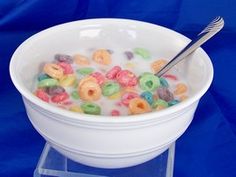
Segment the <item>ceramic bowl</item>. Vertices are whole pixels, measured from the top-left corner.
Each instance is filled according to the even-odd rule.
[[[164,27],[148,23],[138,21],[121,19],[91,19],[67,23],[47,29],[34,35],[21,44],[12,56],[10,64],[10,73],[12,81],[22,96],[29,119],[34,127],[45,139],[54,148],[64,155],[73,160],[89,166],[107,168],[117,168],[133,166],[147,161],[157,156],[164,151],[183,134],[193,119],[196,108],[200,99],[210,86],[213,78],[213,69],[212,64],[207,54],[200,48],[198,49],[183,62],[177,65],[176,67],[189,84],[189,89],[190,97],[186,100],[176,105],[164,110],[139,115],[127,116],[116,118],[109,116],[100,116],[81,114],[72,112],[53,106],[42,101],[35,96],[32,92],[37,73],[39,73],[39,67],[42,63],[51,61],[55,53],[64,53],[69,54],[80,48],[92,47],[97,48],[133,48],[138,46],[146,48],[164,58],[170,59],[187,44],[190,40],[184,36],[178,33]]]

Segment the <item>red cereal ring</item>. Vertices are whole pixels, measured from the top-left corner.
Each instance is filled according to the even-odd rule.
[[[69,63],[63,62],[58,62],[60,63],[56,63],[62,68],[63,68],[63,73],[66,74],[72,74],[74,72],[73,69]]]
[[[131,100],[135,98],[138,98],[140,96],[136,93],[132,92],[127,92],[123,94],[121,98],[121,101],[123,105],[128,106],[130,101]]]
[[[37,91],[36,89],[35,95],[42,100],[46,102],[49,102],[49,97],[47,93],[42,89],[38,89]]]
[[[91,73],[90,76],[94,77],[97,81],[98,84],[101,85],[105,82],[106,78],[105,79],[104,75],[101,74],[103,73],[97,72],[93,72],[95,73]]]
[[[121,83],[119,84],[125,87],[129,86],[130,87],[137,85],[138,81],[138,79],[135,75],[135,74],[128,70],[120,70],[122,71],[118,72],[116,76],[117,82]]]
[[[117,110],[112,110],[111,113],[112,116],[120,116],[120,112]]]
[[[106,78],[111,79],[115,79],[117,74],[117,73],[121,71],[121,67],[119,66],[115,66],[109,70],[106,75]]]
[[[56,95],[51,97],[51,101],[55,103],[60,103],[68,99],[69,97],[68,93],[67,92],[63,92],[61,93],[60,93]]]
[[[165,78],[170,79],[171,79],[175,81],[179,79],[174,75],[170,74],[166,74],[162,76]]]

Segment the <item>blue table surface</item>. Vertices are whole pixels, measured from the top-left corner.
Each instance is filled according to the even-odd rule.
[[[124,18],[140,20],[164,26],[179,32],[191,38],[195,36],[204,26],[216,16],[221,15],[225,20],[225,27],[220,33],[203,46],[204,50],[208,53],[211,58],[215,70],[213,83],[210,88],[201,100],[197,109],[193,122],[181,138],[178,139],[176,148],[175,177],[236,177],[236,168],[236,98],[235,89],[236,75],[235,71],[236,67],[236,7],[236,1],[232,0],[221,1],[201,0],[196,1],[180,0],[173,1],[169,0],[148,1],[134,0],[127,1],[123,0],[118,1],[94,0],[74,0],[60,1],[52,0],[48,1],[44,0],[14,0],[8,1],[0,0],[0,99],[0,176],[20,176],[24,177],[31,176],[36,165],[45,142],[41,136],[34,130],[27,117],[21,97],[19,93],[11,82],[8,69],[11,56],[17,47],[27,38],[43,29],[62,23],[80,19],[108,17],[117,18]]]

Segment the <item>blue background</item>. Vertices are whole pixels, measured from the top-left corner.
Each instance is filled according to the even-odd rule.
[[[33,128],[26,115],[24,107],[20,95],[11,82],[8,69],[11,56],[16,48],[26,39],[40,30],[65,22],[82,19],[103,17],[126,18],[145,21],[161,25],[170,28],[183,34],[191,38],[201,31],[204,26],[216,16],[221,15],[225,20],[225,27],[222,31],[203,46],[205,50],[211,58],[214,66],[215,72],[213,83],[208,91],[201,100],[192,123],[182,137],[177,141],[175,170],[174,177],[236,177],[236,119],[236,98],[235,91],[236,73],[235,74],[236,65],[236,0],[199,0],[195,1],[185,0],[148,0],[144,1],[138,0],[90,0],[86,1],[78,0],[63,0],[59,1],[55,0],[0,0],[0,176],[20,176],[24,177],[31,176],[35,167],[42,149],[45,142]]]

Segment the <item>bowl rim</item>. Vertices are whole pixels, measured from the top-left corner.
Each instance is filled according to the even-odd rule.
[[[58,30],[75,26],[79,24],[84,25],[103,23],[103,24],[110,23],[119,23],[139,25],[151,28],[158,28],[169,32],[174,34],[178,37],[185,42],[189,42],[191,40],[183,35],[175,31],[165,27],[159,25],[141,21],[128,19],[116,18],[96,18],[92,19],[79,20],[65,23],[54,26],[41,31],[33,35],[27,39],[16,49],[11,58],[9,68],[11,80],[19,92],[26,98],[36,105],[46,110],[55,114],[67,117],[64,121],[68,120],[69,121],[77,122],[84,121],[82,122],[109,123],[119,123],[138,122],[149,121],[153,119],[163,122],[166,115],[170,115],[181,110],[186,107],[198,101],[202,96],[208,89],[213,79],[213,66],[209,56],[207,54],[201,47],[197,50],[204,56],[203,58],[204,64],[208,66],[208,76],[206,80],[206,84],[197,92],[192,96],[184,101],[177,104],[164,110],[141,114],[135,115],[119,116],[117,119],[116,116],[102,115],[92,115],[81,113],[77,113],[70,111],[62,109],[47,103],[39,99],[30,92],[17,78],[16,74],[15,67],[17,56],[21,51],[26,46],[32,41],[38,38],[42,34],[49,33],[55,30]],[[166,119],[167,121],[172,119]]]

